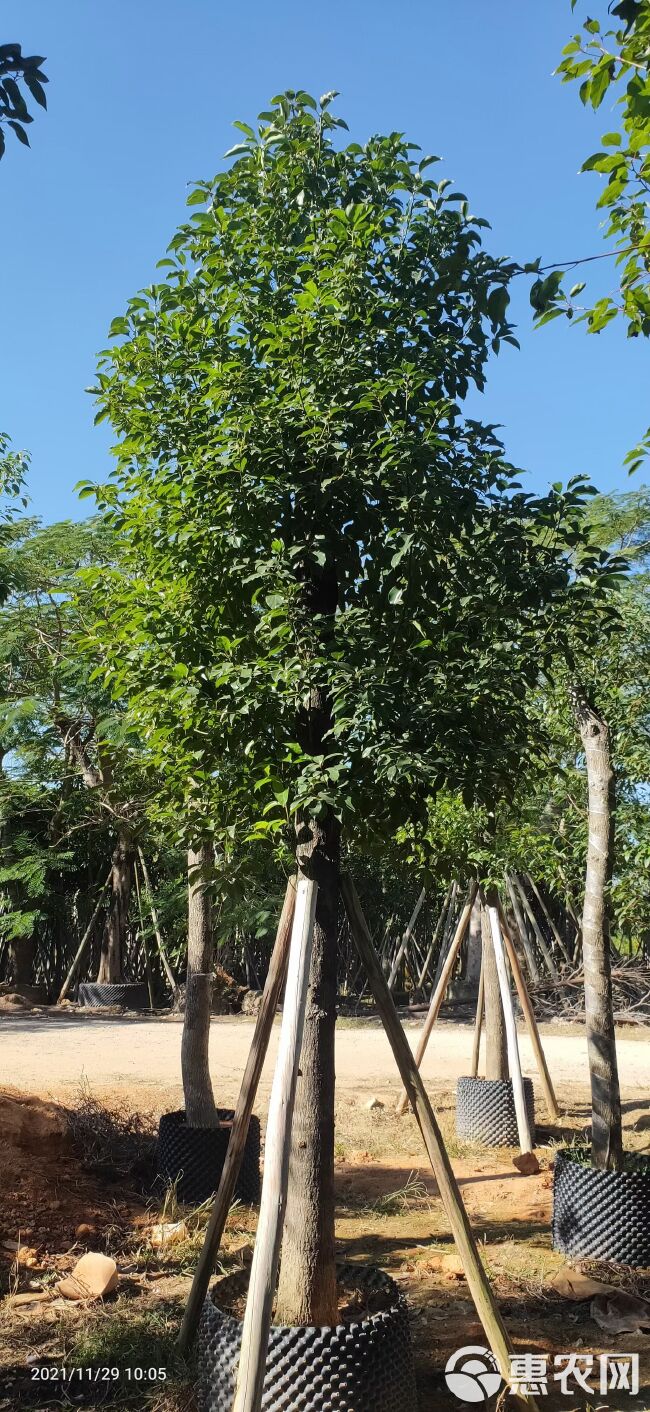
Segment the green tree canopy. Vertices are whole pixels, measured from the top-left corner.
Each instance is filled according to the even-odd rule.
[[[242,123],[231,166],[190,193],[191,216],[171,241],[161,281],[138,294],[111,327],[117,343],[101,359],[96,395],[119,436],[115,476],[98,496],[124,547],[124,559],[105,584],[105,614],[90,635],[113,691],[128,698],[168,784],[186,804],[209,797],[213,821],[216,789],[231,815],[233,797],[260,833],[282,828],[291,817],[332,809],[339,817],[393,827],[406,815],[424,816],[430,797],[445,783],[474,799],[508,789],[527,739],[526,693],[557,649],[568,616],[589,612],[606,578],[604,558],[580,548],[584,482],[536,499],[523,493],[493,428],[462,415],[469,384],[483,388],[488,355],[515,337],[507,318],[509,266],[481,248],[482,221],[471,214],[466,198],[430,174],[436,157],[421,157],[399,132],[340,147],[329,94],[318,103],[302,91],[276,97],[256,129]]]

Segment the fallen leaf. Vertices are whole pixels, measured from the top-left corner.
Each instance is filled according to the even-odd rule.
[[[577,1302],[586,1300],[598,1295],[609,1293],[614,1287],[592,1278],[569,1266],[564,1266],[550,1279],[550,1285],[563,1297]]]
[[[54,1295],[48,1290],[41,1290],[22,1293],[11,1296],[9,1302],[11,1307],[48,1301],[52,1299]]]
[[[650,1302],[621,1291],[615,1293],[601,1294],[592,1300],[590,1312],[593,1319],[603,1330],[613,1333],[627,1333],[650,1332]]]

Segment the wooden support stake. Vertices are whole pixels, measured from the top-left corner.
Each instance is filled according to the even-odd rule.
[[[136,889],[141,935],[145,960],[145,968],[149,999],[150,1009],[154,1010],[153,986],[149,950],[148,943],[145,933],[137,861],[134,861],[134,877]]]
[[[392,991],[403,956],[408,946],[412,932],[426,897],[426,888],[423,888],[416,903],[414,910],[405,931],[399,944],[393,961],[388,980],[388,986],[390,991]]]
[[[528,898],[521,880],[515,874],[514,882],[522,901],[524,908],[534,930],[537,942],[548,970],[553,979],[558,979],[558,971],[554,960]]]
[[[504,1380],[510,1385],[510,1360],[512,1348],[489,1282],[479,1256],[475,1240],[445,1145],[415,1060],[402,1027],[375,952],[352,880],[345,875],[341,881],[341,889],[353,936],[368,971],[376,1002],[406,1091],[420,1128],[454,1240],[460,1255],[466,1279],[480,1320]],[[531,1396],[520,1393],[513,1394],[521,1404],[537,1412],[537,1405]]]
[[[65,999],[76,973],[91,935],[102,905],[105,893],[112,879],[112,866],[100,893],[97,904],[81,940],[74,958],[59,994],[57,1003],[60,1004]]]
[[[457,925],[441,975],[432,997],[427,1015],[418,1042],[415,1058],[415,1064],[419,1070],[427,1047],[431,1033],[438,1015],[456,959],[465,935],[477,891],[477,885],[474,881],[470,886],[469,894]],[[408,1105],[408,1096],[405,1089],[400,1096],[396,1109],[397,1116],[402,1116]]]
[[[458,886],[455,882],[452,887],[452,896],[447,916],[439,955],[434,976],[433,989],[435,990],[439,982],[452,941],[454,933],[454,922],[456,910],[456,901]]]
[[[140,862],[155,934],[161,962],[174,998],[177,996],[179,989],[167,957],[155,905],[152,886],[145,859],[141,847],[138,845],[138,855]]]
[[[537,900],[541,910],[546,919],[554,937],[554,938],[568,964],[570,960],[567,948],[559,930],[534,880],[528,872],[525,877],[533,893]]]
[[[452,884],[446,891],[441,910],[424,963],[418,978],[416,989],[422,988],[426,974],[429,969],[436,948],[443,938],[448,917],[451,909],[456,884]],[[436,981],[434,976],[434,988]]]
[[[263,1384],[287,1195],[291,1133],[307,996],[318,883],[302,876],[298,882],[280,1039],[267,1120],[265,1159],[260,1208],[243,1328],[233,1412],[261,1412]]]
[[[528,1029],[549,1114],[553,1122],[558,1122],[560,1115],[558,1105],[543,1049],[536,1019],[519,960],[517,956],[513,941],[509,934],[502,907],[500,910],[501,929],[522,1010]]]
[[[251,1116],[267,1052],[281,990],[285,980],[295,905],[296,878],[292,877],[288,883],[268,972],[258,1013],[252,1042],[243,1077],[220,1181],[184,1313],[176,1346],[183,1357],[188,1354],[194,1341],[203,1305],[208,1289],[240,1170]]]
[[[487,909],[495,955],[505,1023],[510,1076],[512,1083],[514,1101],[521,1153],[530,1153],[533,1146],[525,1098],[513,1004],[497,907],[487,905]]]
[[[520,937],[530,975],[532,982],[538,982],[540,978],[539,970],[534,952],[529,939],[519,897],[511,876],[507,872],[505,876],[506,885],[510,899],[516,924]]]
[[[483,962],[482,958],[481,965],[478,996],[471,1065],[471,1077],[478,1077],[481,1032],[485,1001],[485,979]]]

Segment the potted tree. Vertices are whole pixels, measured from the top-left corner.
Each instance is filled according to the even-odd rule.
[[[515,773],[527,730],[524,690],[538,678],[540,651],[525,622],[565,591],[569,576],[560,539],[564,498],[556,491],[536,502],[518,493],[493,431],[462,415],[460,404],[471,382],[482,387],[489,349],[513,337],[507,317],[509,267],[480,250],[480,228],[457,193],[448,194],[398,133],[338,148],[332,98],[291,91],[275,99],[256,130],[243,123],[232,166],[190,194],[191,217],[173,239],[164,281],[137,297],[111,328],[118,342],[99,364],[98,399],[119,434],[116,478],[98,494],[119,526],[128,572],[115,588],[109,671],[128,694],[132,713],[177,780],[228,777],[227,802],[247,816],[251,838],[286,838],[302,871],[319,883],[276,1312],[280,1354],[267,1367],[269,1400],[285,1375],[282,1351],[288,1338],[306,1350],[293,1375],[308,1406],[367,1408],[380,1381],[384,1412],[415,1406],[412,1364],[394,1351],[407,1338],[401,1301],[385,1276],[355,1276],[380,1299],[354,1325],[361,1370],[338,1380],[346,1276],[337,1282],[334,1231],[334,1042],[340,855],[350,839],[393,838],[396,826],[422,821],[432,795],[443,785],[480,795]],[[230,1397],[234,1331],[208,1299],[200,1355],[204,1405]],[[320,1377],[306,1392],[305,1373],[319,1339]],[[521,647],[515,674],[509,668],[515,622]],[[551,546],[531,529],[554,524]],[[134,620],[141,651],[133,652]]]
[[[518,1142],[518,1129],[512,1082],[508,1074],[506,1034],[502,1002],[487,905],[498,906],[498,893],[493,886],[485,892],[485,905],[480,903],[480,915],[485,1016],[486,1055],[485,1076],[463,1076],[457,1082],[456,1134],[463,1140],[480,1142],[488,1146],[516,1146]],[[526,1076],[523,1081],[531,1136],[534,1136],[535,1115],[533,1084]]]
[[[175,1184],[178,1201],[189,1204],[201,1204],[217,1189],[230,1135],[233,1111],[217,1109],[209,1067],[209,1045],[213,974],[214,945],[211,888],[213,880],[214,849],[211,841],[205,839],[188,851],[188,938],[185,1004],[181,1048],[181,1067],[185,1109],[164,1114],[160,1119],[158,1139],[158,1175],[164,1181]],[[247,1204],[255,1204],[259,1198],[260,1125],[254,1114],[250,1122],[246,1148],[236,1191],[237,1198]]]
[[[588,835],[582,931],[586,1026],[592,1101],[591,1146],[560,1149],[555,1162],[553,1206],[553,1246],[573,1258],[597,1258],[642,1267],[650,1265],[650,1158],[624,1153],[611,981],[609,900],[613,863],[615,784],[609,725],[582,682],[574,681],[570,687],[574,717],[584,751],[588,798]]]

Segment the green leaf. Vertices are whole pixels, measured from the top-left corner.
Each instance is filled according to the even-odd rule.
[[[30,146],[29,139],[22,125],[13,119],[8,119],[8,126],[12,128],[21,143],[28,147]]]

